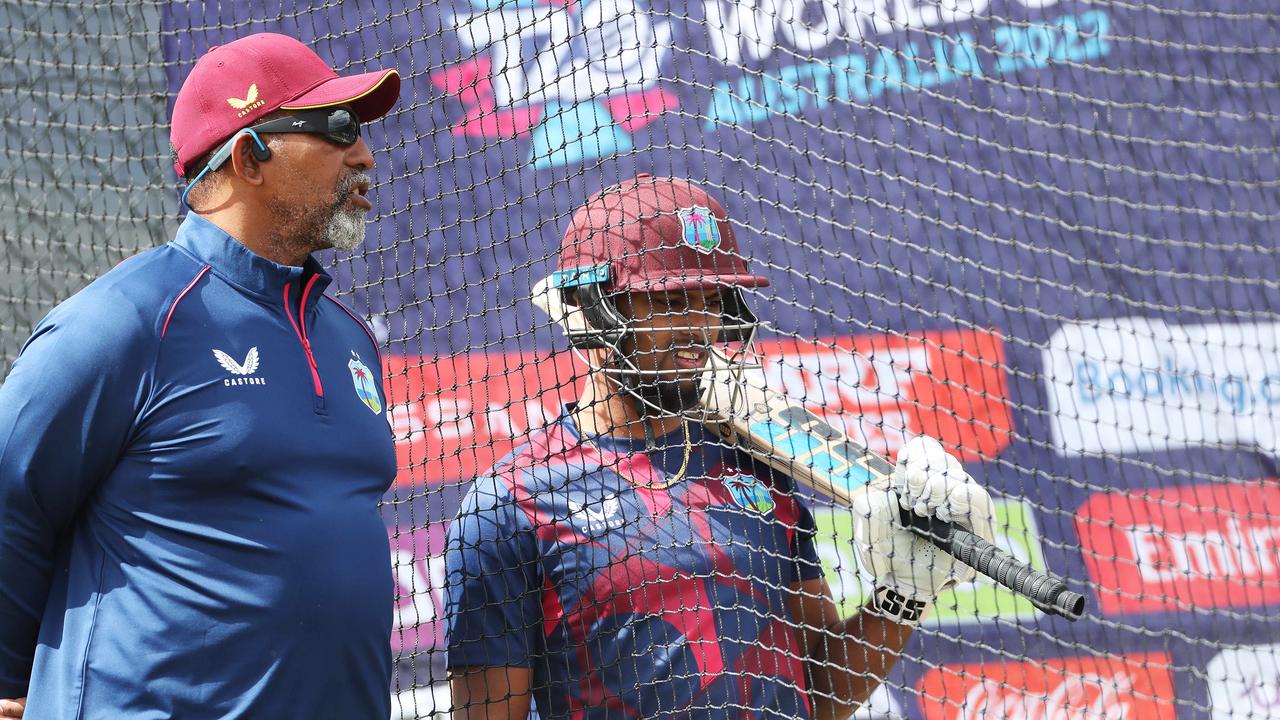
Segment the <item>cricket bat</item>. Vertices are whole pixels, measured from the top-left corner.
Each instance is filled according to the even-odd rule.
[[[715,366],[704,384],[703,402],[709,414],[705,426],[724,440],[738,446],[754,458],[848,507],[869,484],[888,480],[895,466],[810,411],[800,401],[751,381],[722,354],[713,349],[711,363]],[[902,523],[943,550],[998,583],[1028,598],[1035,606],[1045,612],[1076,620],[1082,616],[1086,605],[1083,595],[1070,591],[1062,580],[1036,569],[979,536],[933,517],[923,518],[904,508],[901,512]]]
[[[702,424],[725,441],[735,444],[756,459],[846,506],[870,483],[889,478],[894,465],[810,412],[802,403],[777,391],[747,381],[743,364],[731,362],[719,349],[711,349],[709,372],[704,376],[703,403],[707,416]],[[904,509],[900,518],[904,525],[977,571],[1025,597],[1045,613],[1061,615],[1073,621],[1082,616],[1085,604],[1083,596],[1069,590],[1061,580],[1035,569],[977,535],[934,518],[922,518]],[[562,328],[573,343],[591,333],[582,310],[565,304],[548,277],[533,287],[532,302]]]

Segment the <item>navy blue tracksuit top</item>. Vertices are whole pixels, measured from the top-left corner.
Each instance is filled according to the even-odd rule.
[[[385,719],[389,716],[390,648],[393,590],[387,532],[376,506],[396,474],[377,345],[362,322],[323,291],[331,280],[312,258],[301,269],[268,262],[193,212],[172,242],[127,260],[51,312],[27,342],[0,392],[0,697],[29,696],[27,720],[205,718]]]

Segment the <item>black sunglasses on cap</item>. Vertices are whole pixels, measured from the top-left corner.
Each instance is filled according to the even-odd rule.
[[[339,106],[305,112],[265,122],[248,128],[260,133],[301,133],[316,134],[338,145],[349,146],[357,142],[360,136],[360,123],[355,113],[348,108]]]
[[[259,137],[259,133],[303,133],[316,134],[339,146],[350,146],[356,143],[360,136],[360,125],[357,115],[349,108],[338,106],[309,111],[265,122],[237,131],[210,159],[208,163],[185,188],[181,195],[182,205],[189,207],[187,199],[193,187],[206,175],[219,169],[230,157],[238,140],[245,135],[250,136],[253,142],[251,149],[255,157],[261,162],[271,158],[271,152]]]

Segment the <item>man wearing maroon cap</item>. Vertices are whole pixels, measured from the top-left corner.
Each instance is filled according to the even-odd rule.
[[[310,252],[331,247],[352,251],[364,238],[364,216],[372,206],[366,197],[373,158],[358,125],[386,115],[399,96],[399,75],[392,69],[339,78],[323,60],[296,39],[264,32],[210,50],[195,66],[176,97],[171,134],[175,171],[189,182],[182,196],[183,203],[194,202],[192,209],[262,257],[281,264],[300,265]]]
[[[172,242],[132,257],[50,312],[25,345],[0,393],[0,699],[0,716],[32,719],[269,718],[387,719],[390,709],[392,583],[387,536],[376,506],[395,475],[395,455],[386,421],[379,350],[364,323],[325,291],[331,280],[310,253],[327,248],[352,249],[362,240],[373,157],[359,126],[388,112],[398,97],[399,77],[393,69],[341,78],[302,42],[280,35],[259,33],[211,50],[197,62],[175,99],[172,126],[176,170],[189,181],[182,199],[192,207]]]
[[[684,181],[643,175],[601,191],[576,212],[565,235],[556,272],[534,292],[556,294],[547,305],[589,370],[580,399],[475,483],[447,534],[447,645],[455,718],[525,718],[534,706],[541,718],[845,718],[870,695],[894,663],[919,616],[875,604],[853,618],[840,618],[815,550],[813,517],[786,478],[702,429],[701,380],[716,358],[740,363],[758,325],[741,290],[769,284],[748,269],[722,207],[705,191]],[[888,504],[870,509],[857,550],[888,587],[912,587],[911,601],[954,581],[955,563],[921,551]],[[936,441],[918,437],[900,455],[896,470],[932,511],[935,493],[942,512],[953,511],[951,491],[972,481]]]

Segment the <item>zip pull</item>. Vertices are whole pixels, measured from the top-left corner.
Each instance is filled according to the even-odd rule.
[[[313,369],[318,370],[318,367],[314,358],[312,347],[308,339],[303,338],[303,344],[310,365]]]
[[[300,312],[299,317],[296,321],[289,302],[290,296],[290,284],[286,283],[283,291],[286,316],[289,320],[303,348],[313,380],[314,391],[317,398],[322,400],[324,396],[323,388],[311,345],[305,333],[305,319],[302,314],[305,304],[300,305]],[[312,284],[309,283],[302,296],[304,302]]]

